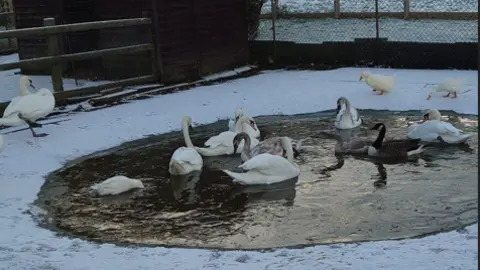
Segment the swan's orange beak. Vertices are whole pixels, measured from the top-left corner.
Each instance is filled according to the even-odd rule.
[[[428,115],[425,115],[423,118],[423,119],[422,123],[426,121],[428,121],[429,118]]]
[[[362,77],[361,75],[359,80],[360,82],[363,78],[363,75]]]
[[[430,100],[432,96],[430,93],[427,98],[427,100]]]

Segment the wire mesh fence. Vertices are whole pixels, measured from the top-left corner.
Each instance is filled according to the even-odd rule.
[[[439,1],[417,0],[378,0],[378,14],[375,13],[375,0],[347,1],[340,2],[336,8],[333,0],[279,0],[277,7],[272,9],[272,5],[276,4],[275,0],[271,4],[270,0],[247,0],[252,2],[256,1],[260,7],[257,6],[258,21],[255,36],[251,36],[251,39],[260,40],[273,40],[274,32],[276,41],[291,41],[301,43],[315,43],[352,41],[359,38],[377,38],[376,17],[378,15],[378,37],[394,41],[433,43],[478,42],[477,24],[478,12],[477,14],[478,2],[473,0],[449,0]],[[276,16],[274,27],[272,21]]]

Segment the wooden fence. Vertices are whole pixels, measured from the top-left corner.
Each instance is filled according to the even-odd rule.
[[[38,27],[10,30],[0,32],[0,39],[15,38],[33,36],[47,36],[47,44],[49,56],[21,60],[17,62],[0,64],[0,70],[8,70],[26,67],[30,65],[47,64],[51,64],[51,75],[53,88],[57,103],[64,104],[67,99],[74,96],[83,95],[96,94],[102,90],[157,81],[159,77],[155,63],[156,61],[154,46],[152,42],[149,43],[83,52],[78,53],[64,54],[60,53],[60,43],[62,34],[70,32],[115,28],[131,27],[145,25],[152,26],[151,18],[139,18],[112,20],[80,23],[55,25],[55,18],[44,18],[44,27]],[[78,88],[72,91],[64,91],[62,77],[63,73],[62,64],[69,61],[82,60],[98,57],[110,56],[120,54],[134,54],[149,51],[152,57],[152,74],[150,75],[131,78],[121,80],[96,86]]]
[[[364,19],[380,17],[385,17],[409,19],[440,19],[463,20],[478,20],[478,12],[421,12],[411,11],[410,7],[411,5],[411,0],[403,0],[403,11],[397,12],[383,12],[379,11],[377,16],[375,12],[342,12],[340,0],[333,0],[333,12],[327,12],[299,13],[294,12],[278,13],[278,1],[276,5],[272,5],[272,12],[260,16],[261,19],[271,19],[272,17],[279,18],[290,18],[313,19],[334,18],[341,19],[346,18]],[[275,17],[271,15],[275,13]]]

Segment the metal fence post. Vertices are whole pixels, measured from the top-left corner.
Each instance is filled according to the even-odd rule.
[[[276,26],[277,10],[275,2],[275,0],[271,0],[271,4],[272,22],[272,36],[273,48],[272,55],[273,61],[275,64],[276,60]]]
[[[375,59],[376,63],[375,63],[378,67],[379,61],[379,57],[380,53],[379,52],[380,48],[380,44],[379,25],[379,15],[378,0],[375,0],[375,13],[376,31],[376,40]]]
[[[407,19],[409,16],[410,9],[410,5],[411,1],[409,0],[404,0],[404,19]]]
[[[340,0],[334,0],[334,16],[337,20],[340,16]]]
[[[54,92],[60,92],[64,91],[62,77],[63,74],[62,63],[57,61],[52,64],[51,73],[52,83]],[[52,34],[47,36],[48,56],[55,56],[60,55],[59,40],[57,34]],[[55,26],[55,18],[44,18],[43,22],[44,26]]]

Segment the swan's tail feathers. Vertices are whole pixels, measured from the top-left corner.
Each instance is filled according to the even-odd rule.
[[[177,175],[181,175],[185,173],[185,170],[181,164],[177,161],[176,160],[172,160],[170,163],[169,170],[170,174]]]
[[[16,126],[24,124],[25,123],[21,120],[17,118],[15,119],[7,117],[5,118],[0,118],[0,126]]]
[[[136,178],[137,180],[144,181],[151,181],[156,179],[154,178]]]

